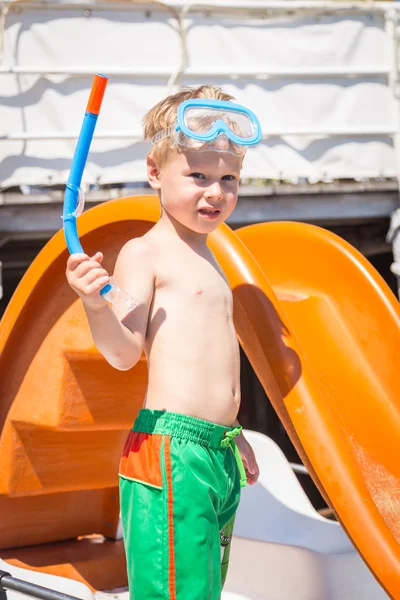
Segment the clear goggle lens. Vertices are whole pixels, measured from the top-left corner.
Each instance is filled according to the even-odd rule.
[[[221,109],[189,106],[184,112],[184,123],[187,129],[194,134],[201,135],[207,135],[211,133],[214,127],[218,127],[218,121],[222,121],[227,126],[230,131],[244,141],[253,137],[255,130],[255,125],[247,114],[240,113],[236,111],[230,111],[225,108]]]

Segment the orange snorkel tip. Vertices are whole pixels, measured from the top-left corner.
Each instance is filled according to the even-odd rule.
[[[98,115],[100,110],[105,90],[108,80],[108,78],[100,74],[95,74],[93,81],[90,95],[86,109],[86,112],[91,114]]]

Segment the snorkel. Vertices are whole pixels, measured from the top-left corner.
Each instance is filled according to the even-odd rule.
[[[83,212],[84,204],[84,196],[80,186],[90,147],[108,79],[105,75],[95,74],[93,81],[90,95],[73,158],[64,196],[63,215],[63,223],[64,233],[68,249],[71,254],[84,252],[78,236],[77,225],[77,217]],[[111,278],[109,283],[100,290],[100,294],[109,302],[128,312],[136,306],[136,301],[119,288],[116,282]]]

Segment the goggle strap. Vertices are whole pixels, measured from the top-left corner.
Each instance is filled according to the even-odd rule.
[[[151,144],[153,145],[164,139],[174,133],[176,129],[176,122],[174,122],[174,123],[165,129],[157,133],[152,137]]]

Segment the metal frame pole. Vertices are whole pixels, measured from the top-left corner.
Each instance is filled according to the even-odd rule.
[[[11,590],[23,594],[31,596],[40,600],[80,600],[79,598],[41,586],[14,577],[6,571],[0,570],[0,600],[7,600],[7,590]]]
[[[385,30],[391,39],[392,51],[392,57],[391,68],[389,76],[389,86],[396,105],[396,133],[394,136],[394,141],[396,161],[397,179],[400,185],[400,92],[399,59],[398,26],[399,19],[398,16],[398,10],[394,8],[385,13]],[[392,244],[393,257],[394,261],[391,266],[391,270],[397,279],[398,296],[400,300],[400,206],[391,215],[391,221],[389,230],[387,234],[386,241]]]

